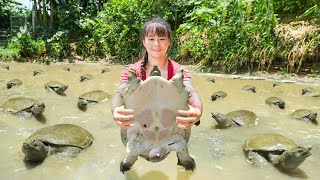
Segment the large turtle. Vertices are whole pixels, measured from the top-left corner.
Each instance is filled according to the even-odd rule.
[[[77,104],[79,109],[84,110],[87,108],[88,104],[91,104],[98,103],[106,101],[111,97],[110,94],[107,93],[101,90],[94,90],[85,93],[79,96],[79,100]]]
[[[131,168],[139,156],[151,162],[158,162],[166,158],[171,151],[177,151],[178,165],[182,166],[187,170],[194,170],[195,166],[195,161],[189,154],[187,144],[192,129],[181,129],[177,127],[175,118],[178,116],[178,110],[188,110],[188,93],[183,84],[183,70],[180,71],[169,81],[160,76],[150,76],[144,81],[137,77],[135,70],[131,69],[130,72],[128,85],[122,94],[125,108],[132,109],[134,110],[134,127],[127,129],[121,127],[121,139],[127,150],[127,155],[120,165],[120,171],[123,173]],[[160,75],[160,71],[156,67],[152,70],[151,75]]]
[[[295,119],[302,120],[306,122],[311,122],[316,123],[317,113],[307,109],[299,109],[295,111],[291,114],[290,113],[290,117]]]
[[[245,154],[246,154],[248,159],[251,161],[254,166],[261,166],[266,164],[269,162],[275,166],[279,168],[291,171],[295,170],[305,159],[311,155],[311,147],[306,147],[300,146],[290,139],[284,136],[277,134],[259,134],[245,141],[243,146]]]
[[[15,86],[18,86],[22,84],[22,81],[18,79],[13,79],[7,82],[7,89],[9,89]]]
[[[51,81],[49,82],[48,82],[45,84],[45,88],[50,91],[52,90],[53,91],[59,94],[63,94],[68,87],[68,86],[58,81]]]
[[[250,111],[246,110],[235,110],[237,111],[232,111],[226,114],[216,113],[211,113],[213,118],[215,119],[219,126],[223,128],[232,127],[245,127],[252,126],[257,124],[257,120],[256,122],[257,117],[256,114]]]
[[[85,129],[76,125],[72,124],[56,124],[58,125],[48,126],[40,129],[35,132],[27,138],[24,142],[22,147],[22,151],[25,155],[25,160],[33,162],[39,162],[43,161],[46,157],[50,155],[57,154],[61,155],[61,157],[74,157],[78,155],[81,151],[85,149],[92,144],[93,140],[93,136]]]
[[[16,98],[12,98],[6,101],[1,107],[1,109],[4,109],[5,111],[10,112],[16,114],[20,114],[23,116],[27,117],[31,114],[35,116],[41,115],[44,111],[45,107],[45,104],[44,103],[40,103],[36,100],[31,98],[23,97],[18,97]]]
[[[90,74],[83,74],[85,75],[81,75],[80,78],[80,82],[87,81],[88,80],[92,80],[94,77]]]
[[[211,95],[211,100],[214,101],[218,99],[221,99],[227,96],[227,93],[223,91],[218,91],[214,93]]]
[[[285,107],[285,103],[284,100],[280,99],[282,98],[275,97],[271,96],[273,97],[270,97],[265,100],[265,104],[266,103],[270,105],[274,105],[277,106],[282,109],[286,108]]]

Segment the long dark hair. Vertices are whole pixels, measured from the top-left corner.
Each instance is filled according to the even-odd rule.
[[[157,35],[163,37],[167,37],[170,39],[171,39],[171,35],[172,33],[170,24],[165,20],[159,17],[154,17],[145,23],[141,32],[140,38],[142,42],[146,36],[152,36]],[[143,58],[143,62],[141,64],[141,77],[142,79],[145,73],[145,68],[148,61],[148,53],[146,50]]]

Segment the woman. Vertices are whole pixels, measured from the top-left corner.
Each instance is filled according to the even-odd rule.
[[[123,90],[127,85],[128,81],[129,69],[135,69],[137,76],[145,80],[149,75],[154,66],[157,65],[160,70],[162,77],[170,80],[182,67],[181,65],[167,58],[167,51],[169,47],[171,38],[171,27],[166,21],[160,18],[154,18],[144,24],[141,36],[142,41],[146,51],[143,59],[129,66],[122,71],[120,79],[120,84],[112,102],[112,111],[114,120],[120,127],[127,128],[133,127],[133,109],[124,109],[122,96],[121,94]],[[200,125],[200,117],[202,113],[202,100],[192,86],[189,73],[184,70],[184,78],[183,82],[189,93],[189,110],[179,110],[178,113],[182,116],[177,116],[176,119],[177,127],[183,129],[187,129],[194,125]]]

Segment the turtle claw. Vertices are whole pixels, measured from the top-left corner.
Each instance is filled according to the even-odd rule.
[[[124,172],[130,170],[131,165],[130,167],[129,165],[122,162],[120,164],[120,173],[121,171],[124,175]]]
[[[184,164],[179,160],[181,159],[178,159],[177,165],[181,166],[185,168],[185,170],[190,170],[195,171],[193,170],[197,167],[196,166],[194,159],[190,157],[191,159],[191,161],[185,161]]]

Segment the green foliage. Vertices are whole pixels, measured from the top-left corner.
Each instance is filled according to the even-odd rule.
[[[44,41],[40,39],[35,39],[37,40],[32,39],[32,38],[26,27],[20,27],[20,32],[18,32],[17,36],[12,38],[9,43],[7,48],[10,49],[18,49],[21,56],[22,57],[34,57],[41,56],[45,54],[45,50]]]
[[[62,60],[62,58],[67,56],[69,53],[68,39],[69,31],[67,30],[63,31],[57,31],[52,37],[47,40],[46,49],[50,57],[52,57],[56,59]]]
[[[186,23],[182,24],[178,30],[181,40],[181,55],[188,53],[190,58],[194,58],[196,62],[199,59],[204,66],[208,66],[210,70],[222,69],[227,72],[232,72],[249,67],[252,71],[254,64],[262,70],[266,63],[271,63],[275,52],[273,41],[273,29],[277,23],[273,11],[273,7],[269,0],[220,0],[216,1],[204,0],[202,1],[190,1],[195,7],[193,11],[186,16],[188,19]]]

